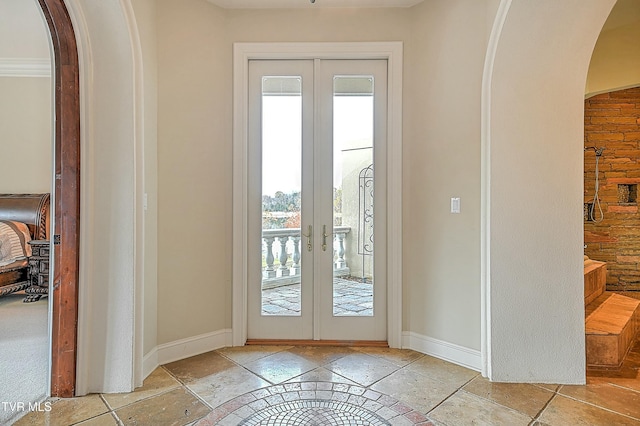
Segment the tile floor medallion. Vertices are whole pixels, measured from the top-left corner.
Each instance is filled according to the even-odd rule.
[[[351,404],[333,401],[315,400],[300,400],[302,401],[286,402],[260,411],[239,423],[239,425],[255,426],[260,425],[280,425],[284,426],[307,425],[362,425],[381,426],[391,424],[372,412]]]
[[[218,407],[198,422],[196,426],[223,425],[266,426],[293,426],[306,425],[329,426],[357,426],[361,425],[380,426],[396,424],[416,425],[431,425],[427,417],[394,398],[363,387],[339,383],[321,382],[302,382],[300,383],[287,383],[260,389],[240,396]]]

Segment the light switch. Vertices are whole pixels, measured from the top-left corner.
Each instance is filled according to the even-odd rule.
[[[460,211],[461,199],[458,197],[452,197],[451,200],[451,213],[460,213]]]

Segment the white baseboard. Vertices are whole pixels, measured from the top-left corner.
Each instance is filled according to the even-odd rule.
[[[143,377],[145,378],[160,365],[176,361],[232,345],[232,329],[224,329],[213,332],[199,335],[159,345],[147,353],[143,359]]]
[[[232,346],[232,329],[224,329],[159,345],[147,353],[143,359],[143,378],[147,376],[160,365],[176,361],[217,349]],[[454,344],[412,332],[404,331],[402,335],[402,347],[433,356],[476,371],[482,371],[482,361],[481,352]]]
[[[157,347],[154,347],[150,352],[145,355],[144,354],[142,366],[143,372],[143,379],[147,378],[159,365],[158,360],[158,354]]]
[[[482,359],[481,352],[454,344],[412,332],[402,332],[402,348],[411,349],[473,370],[478,371],[482,371]]]

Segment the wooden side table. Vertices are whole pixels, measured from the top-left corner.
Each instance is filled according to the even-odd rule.
[[[22,302],[27,303],[38,301],[41,297],[48,295],[49,289],[49,264],[50,242],[47,240],[32,240],[28,243],[31,245],[32,255],[29,259],[29,276],[31,284],[25,291],[27,295]]]

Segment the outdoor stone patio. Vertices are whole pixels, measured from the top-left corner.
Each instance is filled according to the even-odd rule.
[[[335,277],[334,280],[334,300],[333,315],[338,316],[373,316],[373,284],[370,282],[362,282],[349,279]],[[296,283],[266,290],[263,291],[263,300],[262,315],[285,316],[295,316],[300,315],[300,292],[301,287],[300,283]]]

